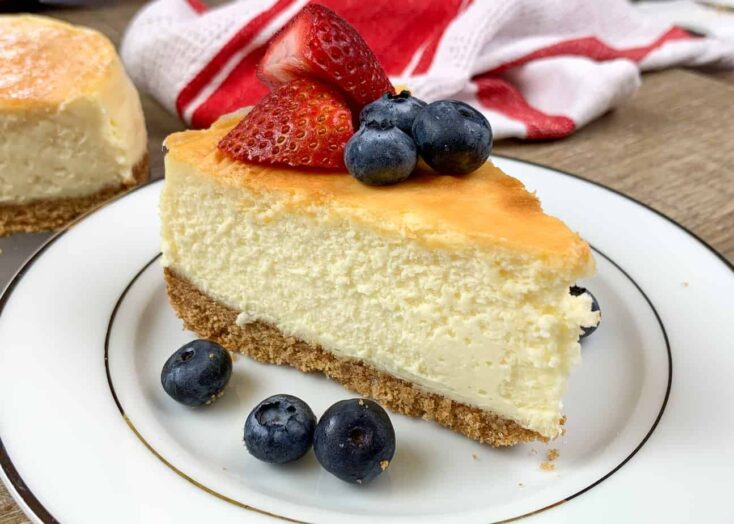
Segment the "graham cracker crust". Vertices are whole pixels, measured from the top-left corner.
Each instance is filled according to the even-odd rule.
[[[259,320],[239,327],[235,322],[239,312],[222,304],[203,293],[187,280],[166,267],[164,271],[169,301],[187,329],[194,331],[201,337],[215,341],[229,350],[243,353],[260,362],[291,366],[304,372],[320,372],[351,390],[371,398],[398,413],[430,420],[482,443],[497,447],[513,445],[524,442],[549,440],[536,432],[522,428],[516,423],[490,412],[484,411],[423,390],[412,384],[359,361],[337,357],[320,347],[283,334],[276,328]]]
[[[99,206],[113,197],[149,180],[149,171],[148,154],[147,152],[133,168],[134,182],[107,187],[93,194],[78,197],[43,200],[21,204],[0,205],[0,236],[22,233],[61,229],[85,213]]]

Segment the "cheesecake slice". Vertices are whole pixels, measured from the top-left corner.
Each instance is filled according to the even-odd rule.
[[[238,118],[223,118],[207,130],[180,132],[166,138],[166,178],[160,202],[163,261],[170,303],[190,330],[263,362],[290,365],[306,372],[320,372],[359,394],[370,396],[395,411],[435,421],[473,439],[496,446],[556,438],[563,431],[562,398],[570,371],[580,361],[579,328],[597,323],[588,295],[572,297],[568,289],[576,280],[594,273],[594,263],[588,244],[557,219],[544,214],[537,198],[489,162],[473,173],[460,177],[434,175],[425,168],[398,186],[367,187],[345,173],[280,168],[235,162],[216,148],[219,141],[236,123]]]
[[[39,16],[9,15],[0,17],[0,168],[0,235],[60,228],[89,209],[148,178],[146,131],[138,93],[126,74],[111,42],[99,32]]]

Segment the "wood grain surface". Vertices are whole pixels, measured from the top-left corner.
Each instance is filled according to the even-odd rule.
[[[702,73],[683,70],[672,70],[646,75],[638,93],[619,107],[567,139],[542,143],[527,143],[511,140],[496,143],[495,152],[552,166],[598,182],[620,191],[662,212],[692,231],[720,252],[730,261],[734,261],[734,72]],[[46,11],[49,15],[97,28],[118,43],[127,22],[143,2],[135,1],[120,1],[103,8],[82,8]],[[153,99],[142,96],[147,121],[153,177],[163,176],[161,142],[166,135],[183,127],[179,120],[162,109]],[[0,524],[24,524],[29,522],[12,500],[4,486],[0,485]]]

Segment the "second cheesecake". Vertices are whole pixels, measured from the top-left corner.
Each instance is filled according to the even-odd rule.
[[[42,16],[0,15],[0,180],[0,235],[62,228],[83,213],[131,187],[147,180],[149,175],[146,130],[139,96],[123,67],[112,43],[99,32]]]

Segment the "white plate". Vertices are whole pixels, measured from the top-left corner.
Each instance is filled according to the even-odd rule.
[[[210,408],[193,410],[170,401],[159,385],[159,370],[169,354],[195,335],[184,331],[167,303],[158,256],[159,247],[157,203],[161,182],[151,183],[101,209],[43,247],[11,283],[0,301],[0,452],[4,479],[23,508],[38,522],[102,523],[268,522],[280,518],[311,522],[373,522],[377,516],[388,522],[494,522],[522,517],[530,521],[598,522],[602,521],[729,522],[734,512],[729,501],[734,460],[730,439],[734,432],[734,410],[730,404],[734,366],[734,273],[725,260],[669,219],[609,189],[539,166],[499,157],[497,164],[538,192],[547,211],[562,218],[595,246],[599,274],[587,283],[601,302],[604,318],[600,329],[584,343],[582,367],[573,375],[566,399],[567,435],[549,446],[535,444],[500,450],[485,447],[428,422],[392,414],[399,448],[389,471],[368,486],[347,485],[321,470],[311,453],[294,466],[276,467],[253,460],[242,447],[242,425],[249,410],[265,396],[286,391],[307,400],[318,415],[334,401],[354,395],[321,377],[237,357],[233,378],[224,398]],[[561,450],[553,472],[539,468],[550,446]]]

